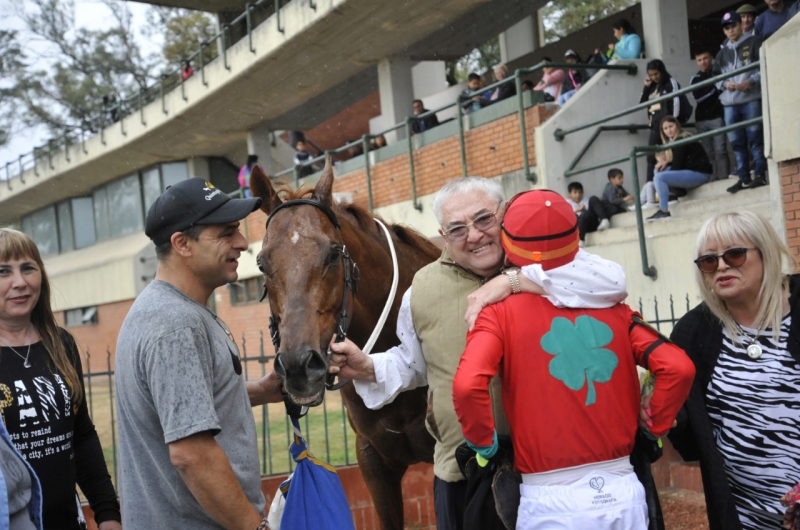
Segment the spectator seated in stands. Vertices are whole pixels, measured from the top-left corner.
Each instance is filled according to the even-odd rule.
[[[766,173],[767,167],[764,150],[763,126],[760,122],[747,128],[730,131],[727,134],[736,158],[736,171],[739,181],[726,190],[731,193],[766,185]],[[726,126],[759,117],[762,113],[760,70],[754,70],[722,81],[716,85],[721,92],[719,99],[723,106]],[[756,35],[744,36],[740,15],[734,12],[728,12],[723,15],[721,22],[723,30],[728,39],[715,58],[712,73],[715,76],[737,70],[759,59],[760,50],[763,40]],[[751,159],[754,164],[754,177],[751,181],[750,166]]]
[[[691,143],[667,150],[665,158],[659,161],[656,166],[655,185],[658,194],[660,210],[646,220],[651,221],[667,219],[671,217],[668,207],[670,187],[688,190],[697,187],[710,181],[713,168],[705,151],[700,143]],[[678,120],[671,116],[665,116],[661,123],[662,141],[664,145],[692,136],[683,130]]]
[[[610,228],[610,218],[614,215],[625,212],[633,202],[633,198],[623,187],[624,175],[621,169],[613,168],[608,171],[608,182],[600,199],[592,195],[588,202],[588,210],[578,218],[580,245],[584,247],[585,235],[592,232],[605,230]]]
[[[516,95],[516,84],[510,81],[502,85],[501,85],[490,92],[487,103],[490,105]],[[500,64],[495,66],[493,70],[496,81],[501,81],[508,78],[508,67],[504,64]]]
[[[298,140],[295,147],[296,151],[293,160],[294,165],[299,167],[298,172],[299,177],[304,177],[310,175],[314,172],[314,167],[312,161],[314,157],[308,150],[305,140]]]
[[[557,101],[558,105],[562,106],[571,98],[584,82],[585,74],[582,69],[568,69],[565,73],[560,92]],[[581,58],[577,53],[570,49],[565,54],[564,58],[565,62],[572,64],[577,64],[581,62]]]
[[[185,81],[193,75],[193,69],[189,60],[182,61],[181,76],[182,81]]]
[[[609,44],[607,52],[601,54],[599,49],[595,49],[595,54],[603,58],[605,63],[610,60],[629,59],[637,59],[641,56],[642,42],[641,37],[637,34],[635,29],[627,19],[623,18],[615,22],[612,27],[614,35],[618,42]]]
[[[751,4],[744,4],[735,11],[740,15],[744,34],[744,36],[748,36],[754,34],[755,26],[755,21],[759,11]]]
[[[464,99],[461,103],[462,111],[465,115],[482,108],[486,103],[482,94],[478,94]],[[483,86],[482,77],[478,74],[473,72],[468,75],[467,84],[467,88],[463,90],[461,94],[466,97],[475,92],[479,91]]]
[[[692,93],[697,103],[695,114],[696,129],[698,134],[718,129],[724,126],[724,113],[722,105],[719,99],[720,91],[716,86],[709,86],[705,88],[694,90]],[[728,178],[730,171],[730,162],[726,148],[725,135],[721,134],[701,141],[703,146],[714,169],[711,180],[720,180]],[[690,84],[693,85],[711,79],[714,56],[712,50],[701,50],[695,54],[695,59],[700,71],[691,78]]]
[[[542,68],[543,75],[541,80],[533,88],[534,91],[540,91],[544,92],[544,99],[548,102],[553,102],[557,100],[560,94],[565,75],[564,71],[558,68],[547,66]],[[543,61],[549,63],[553,61],[548,57],[544,57]]]
[[[669,74],[663,61],[656,59],[647,63],[647,76],[644,81],[643,91],[639,103],[659,98],[680,89],[680,86],[676,79]],[[681,117],[681,108],[685,100],[680,97],[675,97],[664,102],[654,104],[648,107],[648,123],[650,130],[648,145],[660,145],[661,138],[660,123],[665,116]],[[656,165],[655,155],[647,155],[647,182],[653,181],[655,163]]]
[[[791,4],[782,0],[765,0],[769,10],[763,12],[756,18],[754,27],[755,35],[765,40],[781,28],[790,18],[796,14],[800,8],[800,2],[796,2]]]
[[[370,150],[376,150],[381,148],[386,147],[387,143],[385,136],[382,134],[374,137],[370,140]]]
[[[433,128],[439,125],[439,121],[435,114],[431,114],[423,118],[411,120],[411,128],[412,134],[420,133]],[[413,100],[413,111],[415,116],[419,116],[430,111],[425,108],[423,103],[420,99]]]
[[[578,217],[588,212],[589,202],[588,198],[584,198],[584,190],[582,184],[579,182],[571,182],[568,186],[568,196],[566,199],[571,206]]]

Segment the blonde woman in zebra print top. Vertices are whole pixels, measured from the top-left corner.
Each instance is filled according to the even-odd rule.
[[[697,280],[704,302],[682,318],[672,333],[672,340],[686,351],[696,365],[696,376],[691,394],[669,438],[684,460],[700,462],[711,530],[780,530],[784,510],[779,498],[800,481],[800,294],[800,277],[792,276],[797,264],[789,250],[766,219],[747,210],[716,215],[705,223],[699,235],[696,248]]]

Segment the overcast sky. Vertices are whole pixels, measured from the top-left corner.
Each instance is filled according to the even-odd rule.
[[[35,146],[40,146],[47,140],[49,136],[44,128],[34,129],[26,128],[20,124],[12,133],[11,141],[5,146],[0,148],[0,174],[5,177],[5,162],[16,162],[19,155],[31,152]],[[111,13],[103,3],[97,0],[75,0],[76,22],[77,26],[95,29],[99,29],[115,23]],[[149,5],[130,1],[125,1],[133,16],[133,24],[138,41],[143,47],[146,53],[159,44],[150,40],[141,38],[140,29],[146,24],[146,15]],[[14,29],[24,33],[24,26],[20,19],[14,15],[15,11],[14,5],[20,5],[20,0],[0,0],[0,29]],[[25,51],[32,59],[42,52],[41,43],[27,41]],[[27,4],[26,0],[21,0],[23,6]],[[47,67],[44,61],[42,67]]]

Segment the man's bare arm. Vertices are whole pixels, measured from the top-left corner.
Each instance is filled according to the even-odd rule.
[[[246,384],[247,391],[251,406],[263,405],[269,403],[274,403],[281,402],[283,398],[282,385],[282,381],[274,371],[255,381],[248,381]]]
[[[231,467],[227,457],[209,431],[198,433],[169,444],[170,460],[197,501],[210,516],[227,530],[255,530],[260,524],[263,517],[247,498]]]

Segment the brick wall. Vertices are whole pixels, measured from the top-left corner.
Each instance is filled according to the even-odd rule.
[[[783,203],[785,215],[786,235],[787,243],[790,249],[796,258],[800,259],[800,158],[779,163],[779,169],[783,199]]]
[[[106,371],[108,367],[107,349],[111,351],[111,365],[113,370],[114,362],[114,355],[118,333],[127,314],[134,300],[127,300],[119,302],[111,303],[98,306],[98,324],[66,328],[76,340],[83,362],[83,368],[85,372],[90,370],[94,372]],[[64,327],[64,312],[57,312],[55,316],[59,325]],[[86,365],[85,355],[88,349],[90,356],[90,366]]]

